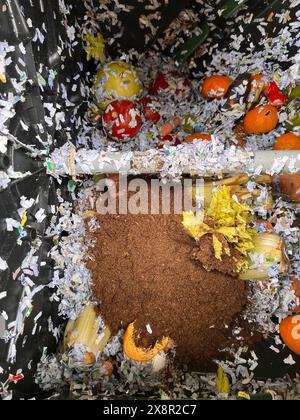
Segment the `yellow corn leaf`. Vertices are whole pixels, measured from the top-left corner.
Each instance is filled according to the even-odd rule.
[[[27,216],[25,212],[22,216],[22,218],[21,225],[24,226],[25,225],[27,221]]]
[[[249,252],[250,252],[255,248],[254,241],[255,237],[255,233],[254,229],[249,228],[245,227],[238,227],[238,242],[236,247],[243,255],[248,256]]]
[[[217,232],[221,234],[226,237],[226,239],[230,240],[234,240],[235,236],[236,238],[238,234],[237,228],[233,227],[229,227],[225,226],[217,229]]]
[[[241,391],[238,393],[238,397],[246,400],[251,400],[251,396],[247,393],[243,391]]]
[[[213,235],[213,243],[215,254],[216,259],[222,261],[223,247],[222,243],[219,240],[216,236],[217,235]]]
[[[105,43],[103,35],[99,32],[96,36],[92,34],[87,35],[85,36],[85,40],[89,45],[86,49],[87,54],[87,58],[88,62],[93,57],[96,61],[100,61],[103,65],[106,59],[105,54]]]
[[[219,367],[217,375],[216,388],[217,392],[221,394],[229,394],[231,389],[230,384],[228,377],[224,371],[222,367]]]
[[[231,253],[230,248],[225,246],[224,249],[225,254],[229,256],[231,256]]]
[[[194,239],[198,240],[206,234],[212,234],[212,239],[216,258],[222,261],[222,255],[224,251],[229,257],[231,255],[229,243],[231,244],[243,255],[247,257],[254,248],[254,241],[255,231],[248,227],[251,217],[251,210],[248,206],[241,204],[231,196],[231,187],[223,185],[214,193],[209,207],[206,211],[204,221],[192,212],[186,212],[183,216],[183,225],[187,231]],[[216,234],[222,235],[229,245],[227,247],[223,245]],[[238,265],[242,271],[247,270],[248,264],[245,260],[244,262]],[[204,222],[206,218],[211,219],[214,223],[214,227],[211,227]]]
[[[207,217],[212,218],[215,222],[217,227],[225,227],[223,226],[231,227],[241,223],[247,223],[249,218],[249,214],[251,210],[248,206],[239,203],[234,200],[231,196],[231,191],[230,187],[226,186],[221,186],[215,193],[212,199],[212,201],[206,213]]]
[[[203,218],[200,216],[195,215],[192,211],[188,212],[184,212],[183,215],[183,222],[182,222],[184,227],[191,237],[192,237],[196,240],[198,240],[203,236],[208,233],[212,231],[212,230],[209,226],[204,223],[203,222]]]
[[[244,273],[248,271],[250,265],[248,260],[241,260],[237,261],[235,258],[236,266],[236,272],[239,273]]]

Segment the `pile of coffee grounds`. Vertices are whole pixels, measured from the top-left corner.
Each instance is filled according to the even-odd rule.
[[[99,216],[100,228],[94,234],[95,246],[91,251],[94,261],[90,263],[94,283],[93,288],[94,297],[99,303],[99,312],[114,334],[135,321],[140,338],[137,343],[145,348],[153,345],[164,336],[172,338],[176,344],[176,352],[179,362],[191,365],[204,366],[231,342],[231,330],[247,303],[247,287],[245,283],[225,274],[215,271],[208,272],[192,257],[196,242],[186,234],[182,226],[182,216],[178,215],[115,215]],[[148,332],[150,326],[152,334]]]
[[[218,272],[208,272],[190,257],[195,244],[181,228],[181,216],[105,216],[101,217],[101,228],[96,234],[96,246],[93,252],[95,261],[91,266],[94,283],[94,296],[101,303],[100,308],[101,315],[114,334],[135,320],[137,329],[141,334],[141,344],[146,348],[167,335],[176,341],[178,358],[183,362],[196,361],[205,363],[217,355],[219,349],[225,347],[228,342],[230,331],[227,327],[232,325],[245,306],[247,293],[245,283]],[[148,333],[146,327],[149,323],[153,334]]]
[[[221,260],[217,259],[215,255],[215,250],[213,244],[213,239],[211,234],[207,234],[198,241],[196,246],[193,251],[193,257],[208,271],[216,270],[222,273],[230,275],[234,277],[238,277],[237,268],[238,263],[244,260],[243,256],[232,244],[228,244],[222,235],[216,235],[218,239],[223,245],[224,247],[228,247],[230,250],[230,257],[224,252]]]

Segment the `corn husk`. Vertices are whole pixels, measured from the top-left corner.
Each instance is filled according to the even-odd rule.
[[[270,279],[270,270],[273,267],[278,267],[279,273],[283,274],[288,271],[288,261],[285,250],[285,243],[279,235],[271,233],[262,233],[257,235],[254,240],[254,249],[251,253],[252,259],[260,262],[258,267],[252,265],[247,272],[240,274],[240,279],[245,280],[257,280],[257,281]]]
[[[221,366],[220,368],[219,366],[217,374],[216,386],[216,390],[218,394],[224,394],[228,395],[230,392],[231,388],[228,376],[227,375]]]
[[[285,247],[284,242],[278,235],[271,233],[267,233],[257,234],[253,229],[249,228],[249,223],[251,215],[251,209],[241,201],[234,198],[234,191],[243,192],[242,184],[249,181],[248,175],[239,175],[235,177],[223,180],[218,183],[210,184],[205,184],[205,199],[209,201],[209,205],[206,206],[204,220],[190,212],[183,213],[183,225],[187,232],[197,241],[205,235],[211,234],[216,258],[221,261],[224,254],[230,255],[230,250],[224,246],[224,240],[220,242],[220,235],[230,244],[234,246],[245,258],[236,268],[236,272],[239,273],[242,280],[263,280],[268,279],[274,275],[286,273],[288,269],[288,261],[285,252]],[[256,182],[269,184],[273,178],[264,175],[256,179]],[[214,225],[208,225],[205,220],[213,220]],[[220,188],[214,191],[217,185]]]
[[[248,255],[254,248],[253,244],[254,230],[248,226],[251,219],[251,210],[248,206],[235,201],[232,196],[230,187],[226,185],[222,185],[214,194],[209,207],[205,209],[204,221],[192,212],[183,212],[183,225],[188,234],[197,241],[207,234],[211,235],[215,252],[216,259],[221,260],[223,254],[230,256],[230,244],[236,248],[245,259],[245,263],[236,268],[240,270],[247,270],[248,266],[247,263]],[[211,224],[212,220],[213,226]]]
[[[65,332],[63,346],[63,351],[70,351],[76,344],[81,345],[86,347],[85,358],[82,365],[89,365],[95,363],[98,355],[104,348],[110,339],[111,334],[108,327],[99,330],[99,325],[98,318],[96,313],[95,306],[90,305],[85,308],[76,321],[70,320],[67,325]]]
[[[231,194],[236,196],[240,202],[242,202],[252,198],[253,199],[257,198],[261,195],[261,190],[257,189],[251,192],[244,186],[252,179],[246,174],[240,174],[236,176],[229,178],[214,182],[208,182],[204,184],[204,200],[205,208],[209,207],[211,203],[215,191],[218,186],[228,186],[231,190]],[[270,175],[262,175],[255,178],[254,181],[258,184],[271,184],[273,179]],[[261,204],[268,210],[272,209],[273,202],[272,193],[270,190],[267,201]],[[193,198],[196,199],[196,187],[194,187]]]

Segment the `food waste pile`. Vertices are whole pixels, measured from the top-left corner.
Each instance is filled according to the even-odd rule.
[[[229,327],[237,323],[237,318],[247,305],[247,283],[217,271],[208,272],[191,257],[195,246],[193,239],[188,236],[182,225],[182,215],[134,215],[130,214],[125,216],[119,215],[97,217],[100,227],[94,234],[95,248],[91,250],[91,262],[89,266],[93,273],[94,297],[99,303],[99,312],[113,333],[117,334],[121,329],[126,330],[134,321],[133,332],[130,336],[132,348],[128,353],[134,360],[141,361],[138,348],[143,349],[143,358],[153,359],[145,350],[153,347],[167,336],[170,347],[176,346],[176,357],[184,364],[196,364],[203,369],[218,353],[218,349],[223,348],[230,344],[230,332]],[[211,255],[213,265],[215,256]]]

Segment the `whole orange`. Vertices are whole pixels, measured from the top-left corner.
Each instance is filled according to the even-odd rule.
[[[274,145],[273,149],[276,150],[300,150],[300,136],[294,133],[287,133],[277,138]]]
[[[300,316],[298,315],[294,315],[296,316],[291,316],[283,320],[280,325],[280,333],[281,337],[285,344],[290,350],[299,355],[300,355]]]
[[[224,97],[228,91],[233,82],[233,81],[230,77],[226,76],[219,75],[215,75],[210,77],[209,77],[204,81],[201,89],[201,93],[204,98],[209,99],[220,99]]]
[[[279,121],[278,111],[274,106],[270,105],[262,105],[248,112],[245,117],[244,122],[244,129],[247,134],[261,134],[268,133],[274,129],[275,129]]]

